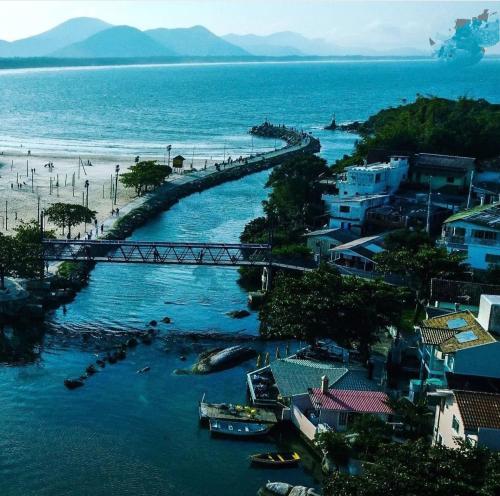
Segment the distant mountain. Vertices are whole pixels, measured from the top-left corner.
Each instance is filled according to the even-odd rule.
[[[68,45],[84,40],[93,35],[110,27],[111,25],[99,19],[84,17],[69,20],[43,33],[30,37],[12,42],[0,41],[0,57],[31,57],[46,56]]]
[[[322,39],[309,39],[300,34],[292,32],[286,31],[264,36],[260,36],[251,34],[245,35],[229,34],[221,38],[246,50],[253,55],[262,56],[350,56],[354,55],[377,56],[420,56],[425,55],[428,53],[416,48],[408,47],[396,47],[391,49],[381,50],[376,50],[371,47],[348,47],[340,46]]]
[[[249,56],[248,52],[242,48],[222,39],[211,32],[203,26],[195,26],[190,28],[186,28],[168,29],[162,28],[145,31],[145,33],[168,49],[181,56],[198,56],[202,57],[209,56]]]
[[[128,26],[115,26],[100,32],[82,41],[70,45],[54,52],[51,55],[55,57],[74,58],[127,58],[175,56],[177,54],[138,29]]]
[[[251,35],[243,35],[229,34],[223,37],[225,40],[243,48],[254,55],[265,56],[302,56],[307,55],[322,56],[326,56],[339,54],[340,48],[322,39],[309,39],[297,33],[286,31],[265,36]]]

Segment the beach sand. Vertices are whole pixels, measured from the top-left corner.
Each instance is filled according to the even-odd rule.
[[[97,212],[98,226],[111,216],[111,210],[117,207],[121,208],[132,200],[135,196],[133,189],[125,189],[118,180],[118,185],[115,206],[113,190],[116,182],[115,165],[120,164],[120,173],[125,172],[134,162],[134,157],[93,155],[89,157],[79,156],[58,153],[29,151],[23,147],[16,150],[11,149],[0,152],[0,232],[13,235],[14,229],[22,223],[37,219],[38,209],[43,210],[55,202],[86,204],[86,195],[85,182],[89,180],[88,197],[88,207]],[[206,161],[208,167],[213,167],[213,161],[202,159],[193,159],[194,169],[203,169]],[[72,228],[72,237],[85,234],[84,224]],[[141,160],[159,160],[162,164],[165,157],[141,156]],[[56,236],[62,237],[61,230],[47,222],[47,228],[56,230]],[[186,159],[185,167],[191,167],[191,161]],[[168,180],[174,180],[179,174],[172,174]],[[52,168],[45,164],[50,163],[54,164]],[[86,226],[88,231],[94,226]],[[5,220],[7,212],[7,227]],[[92,165],[88,165],[88,159]]]

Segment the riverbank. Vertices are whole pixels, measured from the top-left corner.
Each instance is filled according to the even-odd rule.
[[[286,146],[280,149],[237,160],[220,163],[215,167],[209,167],[172,178],[154,191],[143,196],[134,198],[120,208],[120,214],[99,219],[99,224],[102,228],[101,238],[112,239],[123,239],[131,235],[134,230],[150,221],[154,216],[168,209],[183,198],[229,181],[233,181],[243,177],[275,166],[287,159],[300,154],[320,152],[320,142],[308,134],[283,126],[274,126],[268,123],[262,125],[252,128],[251,133],[257,136],[280,139],[286,142]],[[25,284],[31,298],[25,299],[16,306],[17,310],[15,315],[10,311],[8,317],[12,318],[22,314],[26,318],[35,317],[30,309],[36,310],[36,318],[41,316],[40,306],[45,309],[66,303],[86,284],[91,266],[78,263],[68,275],[58,271],[60,264],[55,264],[50,267],[51,277],[42,285],[37,285],[36,292],[31,292]],[[3,297],[0,293],[0,310]]]

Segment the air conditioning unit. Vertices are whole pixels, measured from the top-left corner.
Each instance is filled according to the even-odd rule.
[[[500,295],[481,295],[478,318],[477,319],[480,325],[486,330],[493,333],[500,334]]]

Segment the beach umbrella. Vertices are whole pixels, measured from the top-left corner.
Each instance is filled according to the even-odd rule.
[[[265,365],[269,365],[270,363],[270,355],[268,351],[265,356]]]
[[[278,347],[276,347],[276,353],[275,355],[276,359],[280,359],[280,348]]]
[[[290,345],[291,344],[287,343],[285,349],[285,355],[287,358],[290,354]]]
[[[262,357],[261,354],[258,354],[257,360],[256,363],[256,367],[258,368],[262,367],[261,366]]]

